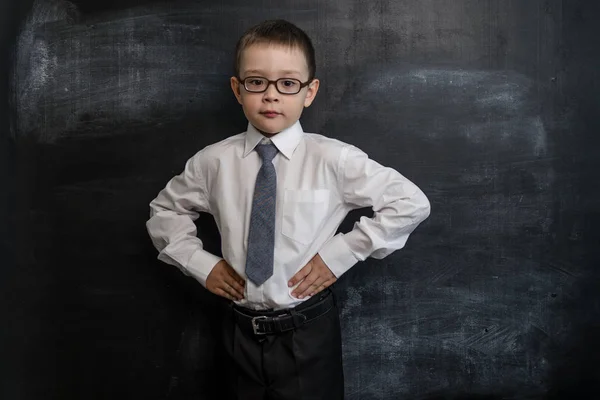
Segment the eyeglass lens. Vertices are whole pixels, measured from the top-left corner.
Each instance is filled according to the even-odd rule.
[[[276,81],[276,87],[279,92],[285,94],[295,94],[299,92],[301,88],[301,83],[299,80],[291,78],[281,78]],[[269,82],[266,78],[258,77],[249,77],[244,80],[244,85],[246,89],[250,92],[263,92],[267,90]]]

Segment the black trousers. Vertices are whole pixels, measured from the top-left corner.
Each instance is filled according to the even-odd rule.
[[[343,376],[340,326],[338,309],[334,301],[334,306],[326,313],[293,330],[276,334],[258,336],[237,325],[235,318],[233,305],[228,308],[228,314],[224,319],[223,339],[228,361],[227,388],[231,399],[242,400],[341,400],[344,396],[344,380]],[[298,312],[328,296],[334,296],[333,292],[327,289],[296,307]]]

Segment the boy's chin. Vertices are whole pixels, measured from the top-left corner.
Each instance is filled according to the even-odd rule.
[[[288,127],[282,126],[266,126],[262,124],[254,124],[254,126],[258,131],[267,136],[272,136],[278,133],[287,128]]]

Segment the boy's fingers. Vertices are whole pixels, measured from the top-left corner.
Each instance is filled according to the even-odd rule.
[[[314,281],[315,277],[314,277],[309,274],[309,275],[305,276],[304,279],[300,280],[296,287],[292,292],[292,295],[297,297],[300,294]]]
[[[243,297],[243,286],[238,283],[237,279],[232,276],[229,272],[230,266],[226,263],[222,263],[221,270],[215,272],[213,280],[207,287],[213,293],[231,300],[241,300]]]
[[[235,279],[231,277],[229,277],[224,280],[224,283],[237,293],[239,296],[243,297],[243,296],[244,289]]]
[[[293,295],[299,298],[302,298],[306,295],[312,290],[314,283],[319,277],[319,275],[315,273],[313,273],[308,275],[292,293],[292,295]]]
[[[239,291],[230,284],[227,282],[223,282],[221,286],[221,289],[230,295],[233,299],[238,300],[242,300],[243,296]]]
[[[235,270],[231,269],[229,272],[229,277],[230,277],[236,282],[240,285],[243,286],[245,285],[245,281],[237,274]]]
[[[233,299],[229,293],[228,293],[224,290],[220,288],[217,288],[212,292],[218,296],[225,297],[226,299],[233,300]]]
[[[292,277],[288,283],[288,287],[292,287],[307,277],[312,271],[312,267],[310,263],[305,266]]]
[[[237,281],[240,285],[244,285],[245,283],[244,279],[240,277],[240,275],[228,264],[226,264],[226,270],[229,276],[230,276]]]
[[[313,296],[318,293],[322,291],[326,288],[330,286],[334,283],[336,279],[334,278],[332,279],[330,279],[326,280],[319,285],[314,292],[311,293],[310,296]]]
[[[317,293],[324,288],[324,285],[328,278],[320,276],[314,283],[310,286],[308,291],[311,296]]]
[[[244,285],[245,283],[244,281],[237,273],[227,262],[223,260],[224,261],[219,264],[223,266],[221,267],[223,268],[219,271],[222,281],[226,281],[228,277],[232,277],[237,282],[241,285]]]
[[[214,293],[222,297],[226,298],[230,300],[235,300],[228,292],[223,289],[219,288],[217,288]]]

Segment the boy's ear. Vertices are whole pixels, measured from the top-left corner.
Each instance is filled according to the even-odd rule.
[[[230,79],[231,88],[238,102],[238,103],[242,104],[241,99],[240,87],[240,83],[238,79],[236,77],[232,76]]]
[[[317,93],[319,88],[320,82],[319,80],[315,78],[308,86],[307,94],[304,101],[304,107],[309,107],[312,103]]]

